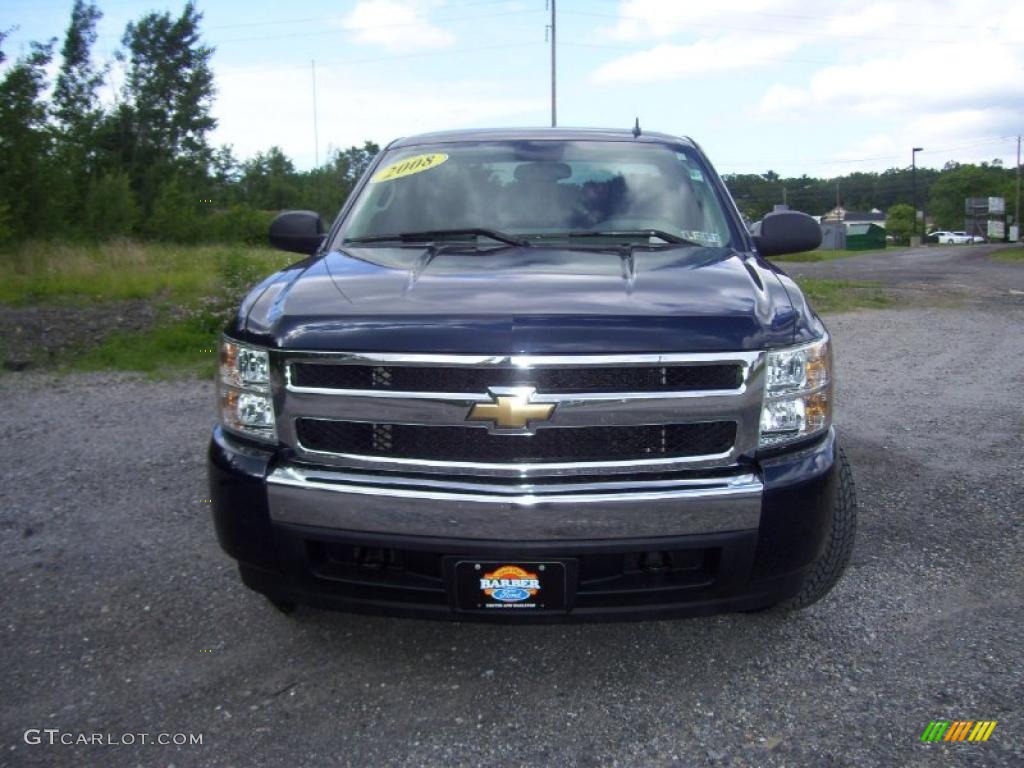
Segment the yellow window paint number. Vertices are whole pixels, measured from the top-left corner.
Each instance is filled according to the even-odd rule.
[[[413,156],[393,163],[378,171],[371,179],[371,183],[389,181],[425,171],[436,167],[448,160],[448,155],[443,153],[433,153]]]

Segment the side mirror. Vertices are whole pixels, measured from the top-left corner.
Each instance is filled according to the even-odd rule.
[[[819,247],[822,241],[822,233],[819,224],[809,215],[794,211],[779,211],[768,214],[753,226],[752,231],[754,241],[760,254],[765,257],[813,250]]]
[[[304,210],[281,212],[270,224],[269,241],[272,247],[282,250],[309,255],[314,254],[321,246],[326,235],[323,221],[318,213]]]

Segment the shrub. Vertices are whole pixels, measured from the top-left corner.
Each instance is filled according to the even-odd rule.
[[[152,214],[143,226],[144,232],[154,238],[167,241],[182,243],[194,243],[200,240],[202,235],[203,223],[198,211],[199,197],[176,177],[161,184],[153,205]]]
[[[911,205],[901,203],[891,206],[887,211],[886,228],[889,234],[893,235],[899,243],[904,244],[909,243],[910,237],[915,231],[915,211]]]
[[[9,204],[6,201],[0,200],[0,245],[12,239],[14,234],[11,219],[11,213]]]
[[[233,205],[229,209],[215,212],[206,220],[204,230],[204,239],[219,242],[252,245],[266,245],[268,237],[269,227],[276,212],[258,210],[246,205]]]
[[[86,197],[82,226],[85,234],[96,241],[130,234],[138,220],[138,208],[128,175],[116,172],[105,175],[90,183]]]

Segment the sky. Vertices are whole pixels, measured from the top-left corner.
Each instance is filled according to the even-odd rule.
[[[910,166],[911,147],[924,147],[917,157],[918,166],[1000,159],[1009,167],[1016,162],[1016,136],[1024,131],[1024,3],[1019,0],[816,0],[557,0],[558,125],[630,128],[638,115],[643,129],[693,137],[722,173],[775,173],[821,177]],[[217,87],[215,144],[230,144],[241,159],[277,144],[303,169],[325,159],[330,149],[442,129],[550,125],[550,46],[545,40],[550,14],[543,0],[344,0],[285,3],[256,0],[202,0],[204,42],[215,49],[212,61]],[[27,51],[27,41],[63,36],[72,3],[49,0],[0,0],[0,28],[16,27],[3,47],[11,59]],[[182,3],[98,0],[103,16],[94,53],[98,61],[111,60],[126,23],[153,9],[180,12]],[[123,65],[115,63],[109,74],[108,100],[123,78]],[[314,126],[314,62],[317,119]]]

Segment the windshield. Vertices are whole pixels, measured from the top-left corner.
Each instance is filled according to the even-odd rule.
[[[711,247],[731,245],[730,230],[720,202],[695,151],[685,146],[619,142],[549,140],[460,143],[404,148],[387,153],[354,204],[343,231],[344,241],[378,242],[411,233],[424,240],[442,237],[479,237],[482,230],[539,243],[599,235],[645,242],[656,237],[659,242],[687,241]]]

